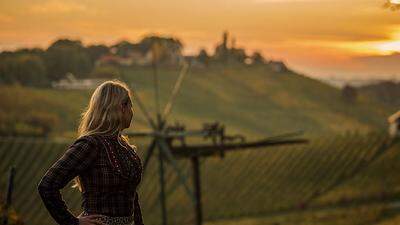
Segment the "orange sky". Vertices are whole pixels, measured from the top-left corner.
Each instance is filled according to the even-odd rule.
[[[244,47],[250,52],[260,50],[266,57],[285,61],[294,70],[316,77],[378,77],[400,75],[400,57],[392,54],[400,50],[400,11],[391,11],[382,7],[385,0],[165,0],[161,1],[117,0],[13,0],[15,1],[0,1],[0,50],[11,50],[21,47],[46,47],[54,40],[65,37],[81,39],[85,43],[102,43],[111,44],[123,39],[137,41],[146,34],[153,33],[178,37],[185,44],[185,54],[197,52],[203,46],[211,52],[215,45],[219,41],[223,30],[227,30],[235,37],[237,46]],[[399,66],[392,65],[388,71],[385,59],[398,57]]]

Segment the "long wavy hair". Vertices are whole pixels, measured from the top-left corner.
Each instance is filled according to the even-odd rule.
[[[81,114],[81,117],[78,129],[78,138],[88,135],[117,135],[121,137],[122,141],[129,145],[129,139],[127,135],[122,135],[121,132],[124,127],[124,116],[121,107],[122,104],[127,105],[132,98],[132,94],[127,84],[117,79],[106,81],[101,84],[94,90],[89,103],[85,109]],[[82,192],[82,188],[79,176],[74,178],[74,183],[72,188],[78,187],[79,191]],[[119,138],[118,141],[122,145]],[[137,147],[132,145],[130,146]]]

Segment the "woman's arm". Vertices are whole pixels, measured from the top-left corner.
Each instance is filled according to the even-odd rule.
[[[71,145],[69,147],[63,155],[49,168],[41,179],[37,187],[40,196],[45,206],[55,221],[61,225],[78,225],[80,220],[71,214],[61,196],[60,189],[64,188],[73,178],[89,167],[96,157],[96,151],[95,146],[86,140],[81,141],[77,141]]]
[[[141,209],[139,200],[139,196],[136,190],[135,194],[134,207],[134,224],[137,225],[143,225],[143,221]]]

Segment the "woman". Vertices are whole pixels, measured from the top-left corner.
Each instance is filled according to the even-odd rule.
[[[103,83],[97,87],[92,95],[88,106],[82,116],[78,130],[79,137],[68,147],[66,151],[46,172],[38,184],[38,191],[49,213],[59,225],[89,225],[93,224],[110,225],[124,225],[129,224],[142,225],[143,223],[137,188],[142,178],[142,163],[136,151],[136,146],[130,145],[126,136],[121,134],[122,130],[129,127],[134,113],[132,108],[131,93],[127,85],[115,79]],[[60,190],[68,184],[73,178],[75,182],[74,187],[78,187],[82,197],[82,213],[77,217],[71,214],[61,196]]]

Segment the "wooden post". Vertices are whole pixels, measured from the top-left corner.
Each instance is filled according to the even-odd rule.
[[[11,206],[12,200],[12,194],[14,186],[13,181],[14,183],[15,170],[16,170],[14,166],[13,165],[10,169],[8,182],[8,186],[6,196],[6,200],[4,208],[3,217],[2,225],[6,225],[8,224],[9,208]]]
[[[191,157],[193,172],[194,180],[194,185],[196,201],[195,207],[196,215],[196,225],[201,225],[202,223],[202,209],[201,192],[200,173],[199,157],[195,156],[193,157]]]
[[[167,225],[167,219],[166,202],[165,187],[164,168],[163,155],[161,150],[159,146],[159,175],[161,187],[160,192],[161,214],[162,212],[162,223],[163,225]]]

